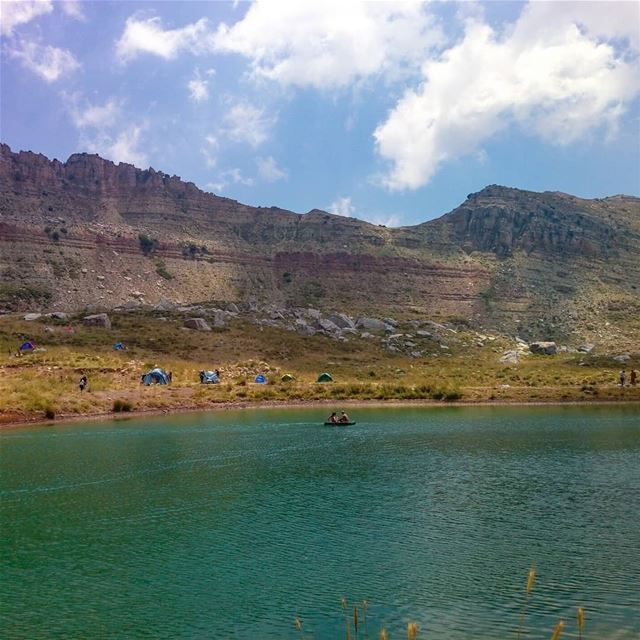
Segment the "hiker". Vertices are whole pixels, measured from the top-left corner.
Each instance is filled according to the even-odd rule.
[[[83,374],[81,378],[80,377],[79,386],[80,392],[83,392],[85,388],[86,388],[88,384],[88,380],[86,376],[86,375]]]
[[[170,384],[172,381],[172,371],[169,371],[167,375],[168,381]]]
[[[622,370],[620,373],[619,378],[620,386],[623,387],[625,386],[626,375],[625,370]]]
[[[338,421],[338,417],[336,412],[332,412],[332,413],[327,420],[327,422],[332,423],[337,423]]]
[[[217,378],[220,378],[220,371],[217,369],[215,369],[214,372]]]
[[[637,371],[636,369],[632,369],[630,373],[630,384],[635,387],[637,384]]]
[[[204,376],[205,374],[203,370],[202,369],[199,373],[200,383],[202,384],[204,380]]]
[[[341,415],[338,421],[339,422],[343,423],[350,422],[350,420],[346,412],[342,411],[341,414]]]

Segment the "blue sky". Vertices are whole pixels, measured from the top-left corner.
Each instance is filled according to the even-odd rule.
[[[277,206],[299,212],[317,208],[393,226],[420,223],[460,205],[467,194],[494,183],[534,190],[559,190],[585,197],[640,193],[640,4],[633,2],[448,3],[278,0],[269,2],[104,2],[1,0],[1,138],[15,150],[33,150],[63,160],[76,151],[96,152],[107,158],[177,174],[202,188],[252,205]]]

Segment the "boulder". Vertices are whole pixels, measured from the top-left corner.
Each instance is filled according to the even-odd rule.
[[[414,358],[419,358],[423,355],[421,351],[412,351],[409,355]]]
[[[338,332],[340,330],[338,326],[330,320],[321,318],[315,323],[318,328],[330,333]]]
[[[616,356],[615,357],[614,355],[613,360],[619,363],[624,363],[628,362],[632,359],[631,358],[629,354],[621,354]]]
[[[313,308],[308,308],[304,310],[304,312],[305,316],[312,319],[317,320],[321,318],[322,317],[322,313],[318,310]]]
[[[514,365],[519,363],[519,356],[518,351],[514,350],[509,350],[504,353],[499,359],[499,363],[504,364],[514,364]]]
[[[224,328],[226,325],[227,313],[222,311],[218,311],[214,314],[213,318],[214,328]]]
[[[587,343],[587,344],[580,345],[578,348],[578,352],[587,354],[592,353],[595,348],[595,346],[596,345]]]
[[[549,341],[541,341],[537,342],[529,343],[529,348],[531,352],[535,354],[546,355],[553,355],[557,353],[557,346],[555,342]]]
[[[315,329],[311,326],[305,321],[301,319],[297,319],[294,326],[296,331],[302,335],[312,336],[316,333]]]
[[[43,315],[39,313],[27,313],[24,317],[25,322],[26,321],[34,321],[38,319]]]
[[[348,316],[344,314],[340,313],[335,313],[329,316],[329,320],[334,323],[338,327],[344,329],[354,329],[355,325],[354,321]]]
[[[423,330],[418,330],[417,332],[416,330],[416,335],[422,338],[428,339],[432,339],[434,335],[430,332]]]
[[[200,331],[211,331],[211,328],[204,318],[198,317],[194,318],[189,318],[185,319],[183,325],[185,328],[192,329]]]
[[[226,311],[233,314],[237,314],[241,312],[240,311],[238,307],[235,303],[228,303],[225,308]]]
[[[381,320],[375,318],[365,317],[359,317],[356,322],[356,328],[363,329],[369,332],[372,331],[388,331],[392,333],[396,330],[394,329],[395,328]]]
[[[175,304],[169,300],[165,298],[161,298],[161,300],[155,305],[155,309],[161,311],[169,311],[175,308]]]
[[[68,320],[68,314],[63,312],[53,312],[46,314],[49,317],[56,320],[64,321]]]
[[[83,318],[83,323],[87,326],[99,327],[107,329],[111,329],[111,323],[110,319],[106,313],[100,313],[98,314],[88,315]]]

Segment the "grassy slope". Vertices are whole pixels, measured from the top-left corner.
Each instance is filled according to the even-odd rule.
[[[459,333],[446,352],[434,346],[435,357],[416,359],[390,353],[365,340],[353,339],[344,344],[321,336],[305,337],[276,328],[260,328],[239,320],[223,331],[205,333],[182,329],[180,319],[161,320],[155,314],[112,314],[113,329],[86,328],[74,320],[75,333],[67,333],[64,323],[27,322],[14,316],[0,317],[0,422],[42,418],[47,408],[57,415],[102,413],[113,410],[114,399],[128,402],[134,410],[186,407],[203,408],[226,402],[369,399],[388,400],[428,399],[438,401],[543,401],[640,400],[640,388],[622,390],[615,385],[620,366],[610,359],[573,354],[525,357],[517,367],[498,364],[499,355],[513,344],[499,337],[479,348],[472,334]],[[140,375],[155,364],[174,372],[171,387],[141,387]],[[199,385],[198,370],[217,368],[222,372],[222,385]],[[18,358],[14,352],[24,339],[33,340],[40,348],[35,353]],[[316,384],[317,373],[327,370],[334,376],[334,384]],[[84,371],[90,380],[89,391],[81,394],[76,384]],[[252,384],[255,374],[263,372],[270,378],[267,385]],[[114,352],[111,344],[121,340],[129,347],[126,351]],[[279,378],[285,372],[294,374],[296,382],[282,383]]]

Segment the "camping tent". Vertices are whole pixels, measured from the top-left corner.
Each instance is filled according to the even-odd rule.
[[[218,376],[214,371],[201,371],[200,374],[201,384],[217,384],[221,382]]]
[[[334,381],[332,377],[329,373],[325,372],[324,372],[319,375],[317,382],[321,383],[325,382],[329,382]]]
[[[295,379],[295,377],[293,375],[289,374],[285,374],[281,377],[281,381],[285,382],[294,381]]]
[[[118,342],[113,345],[113,349],[116,350],[124,350],[125,348],[124,344],[122,342]]]
[[[153,368],[147,373],[142,376],[142,383],[147,386],[152,384],[156,384],[167,385],[169,382],[169,376],[163,369],[159,368]]]
[[[23,352],[32,351],[36,348],[35,347],[32,342],[28,341],[22,344],[19,348],[19,352]]]
[[[258,374],[255,379],[255,383],[260,384],[264,384],[267,382],[266,377],[262,374]]]

